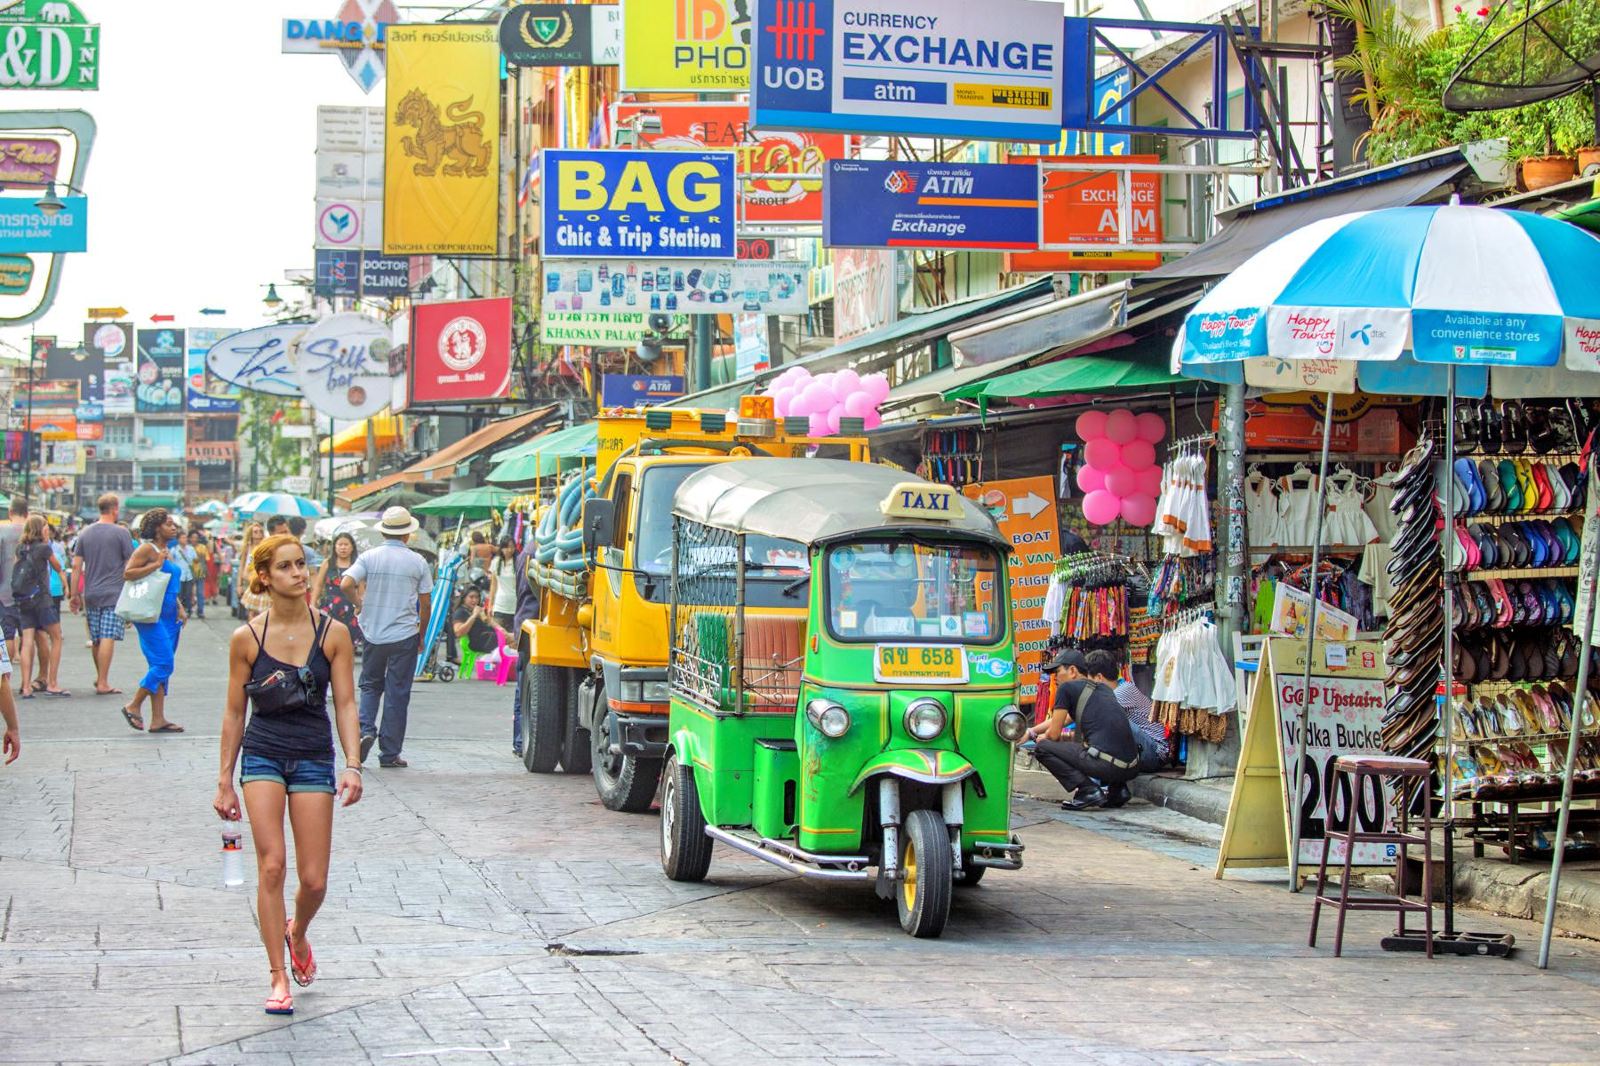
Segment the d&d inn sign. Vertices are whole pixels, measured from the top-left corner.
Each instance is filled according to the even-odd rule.
[[[71,0],[13,0],[12,4],[0,11],[0,89],[98,90],[100,27],[89,23]]]

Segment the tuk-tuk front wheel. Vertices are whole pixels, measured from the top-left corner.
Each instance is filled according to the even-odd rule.
[[[896,897],[899,920],[903,930],[916,938],[940,937],[948,919],[953,883],[953,859],[947,827],[938,812],[921,809],[910,812],[903,823],[899,858],[901,879]]]
[[[681,882],[698,882],[704,879],[708,871],[711,858],[712,839],[705,834],[706,824],[698,796],[692,768],[680,764],[675,753],[666,761],[662,777],[660,803],[661,831],[661,859],[663,870],[669,879]]]
[[[612,713],[602,691],[591,730],[592,774],[601,803],[609,810],[630,813],[640,813],[649,809],[656,792],[662,768],[662,760],[646,759],[611,751],[610,737]]]

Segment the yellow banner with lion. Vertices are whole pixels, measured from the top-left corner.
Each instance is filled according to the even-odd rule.
[[[383,245],[385,255],[496,255],[500,200],[498,149],[499,135],[499,47],[494,25],[455,25],[393,25],[388,28],[386,52],[387,79]]]

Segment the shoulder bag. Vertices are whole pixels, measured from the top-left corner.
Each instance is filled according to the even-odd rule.
[[[150,623],[159,619],[171,574],[163,568],[159,568],[140,578],[126,581],[115,608],[115,613],[126,621],[134,623]]]

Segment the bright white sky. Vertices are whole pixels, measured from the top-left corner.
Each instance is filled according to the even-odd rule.
[[[285,269],[309,269],[313,262],[315,109],[318,104],[383,106],[383,81],[366,96],[334,56],[280,54],[282,18],[334,18],[341,0],[256,0],[244,4],[207,0],[80,0],[80,9],[103,27],[102,64],[99,92],[0,92],[0,108],[87,110],[99,125],[83,188],[89,195],[89,251],[69,256],[54,304],[41,321],[24,328],[0,329],[0,340],[26,349],[29,332],[77,341],[89,307],[125,306],[140,326],[153,314],[175,314],[179,325],[253,327],[265,318],[261,302],[268,281],[283,282]],[[227,309],[226,317],[197,315],[207,306]]]

